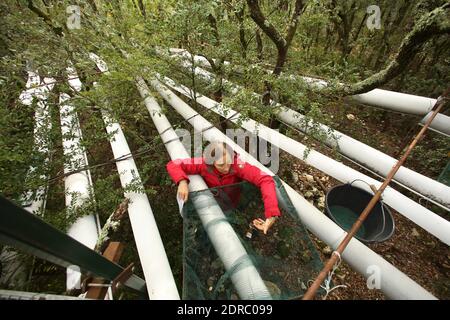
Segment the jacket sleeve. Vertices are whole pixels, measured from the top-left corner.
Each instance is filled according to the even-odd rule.
[[[186,180],[189,181],[188,175],[200,174],[203,163],[203,158],[188,158],[186,159],[179,159],[173,160],[167,163],[166,168],[172,180],[177,184],[182,180]]]
[[[265,217],[268,218],[275,216],[280,216],[281,214],[278,204],[275,187],[275,183],[272,177],[262,171],[258,168],[248,163],[245,163],[239,166],[241,167],[238,171],[239,177],[255,185],[260,189],[264,205],[265,211]]]

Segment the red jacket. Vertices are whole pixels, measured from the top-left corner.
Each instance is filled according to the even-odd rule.
[[[225,174],[221,174],[213,165],[206,164],[204,158],[189,158],[187,159],[179,159],[171,161],[166,165],[167,170],[173,181],[177,184],[184,179],[189,181],[188,176],[198,174],[202,176],[209,188],[237,183],[245,180],[255,185],[260,188],[265,209],[265,217],[280,216],[280,212],[277,199],[274,180],[271,176],[263,172],[258,168],[248,163],[234,160],[231,166],[229,173]]]

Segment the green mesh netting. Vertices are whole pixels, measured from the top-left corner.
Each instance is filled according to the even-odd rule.
[[[282,216],[269,231],[268,235],[264,235],[260,230],[253,230],[251,239],[246,236],[250,230],[249,223],[256,218],[264,218],[264,208],[259,189],[251,184],[246,182],[199,191],[189,193],[189,199],[183,207],[184,229],[183,275],[183,299],[239,299],[238,295],[231,282],[230,277],[234,270],[226,271],[221,261],[213,247],[194,207],[195,199],[212,193],[223,211],[227,219],[235,231],[274,299],[292,299],[301,297],[306,291],[309,280],[313,280],[324,266],[305,228],[299,219],[291,202],[278,177],[274,177]]]
[[[346,207],[338,205],[333,205],[329,207],[330,213],[331,211],[334,216],[339,218],[339,225],[345,230],[350,230],[354,224],[356,220],[360,217],[360,213],[358,213]],[[362,224],[359,229],[356,233],[356,237],[357,236],[364,239],[366,235],[366,230],[364,224]]]
[[[442,171],[437,180],[442,183],[448,186],[450,186],[450,161],[449,161]]]

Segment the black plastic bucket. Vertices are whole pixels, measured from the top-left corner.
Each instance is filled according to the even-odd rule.
[[[370,201],[373,195],[360,188],[355,187],[350,183],[339,185],[329,190],[326,196],[326,214],[344,230],[349,231],[354,223]],[[380,201],[378,201],[354,237],[364,242],[381,242],[389,239],[393,234],[395,227],[393,216],[388,208]]]

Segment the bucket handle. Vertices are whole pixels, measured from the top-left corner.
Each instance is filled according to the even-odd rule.
[[[380,232],[374,237],[374,241],[385,231],[386,225],[386,220],[384,208],[384,204],[382,200],[382,196],[380,196],[380,200],[381,209],[383,217],[383,226]],[[376,190],[375,186],[372,185],[365,181],[361,179],[354,179],[353,181],[349,183],[350,187],[355,181],[360,181],[366,183],[370,188],[374,194],[375,194],[377,190]]]
[[[361,179],[354,179],[353,181],[348,184],[351,185],[356,181],[360,181],[365,183],[366,184],[367,184],[374,194],[377,192],[376,187]]]

